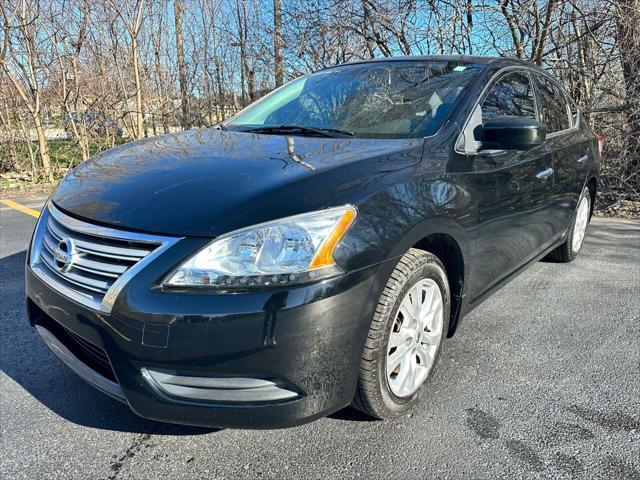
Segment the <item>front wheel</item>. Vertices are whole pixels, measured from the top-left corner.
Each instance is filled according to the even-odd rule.
[[[408,412],[418,400],[421,390],[431,377],[440,354],[443,341],[448,331],[450,311],[450,294],[445,269],[437,257],[422,250],[410,249],[400,260],[383,291],[374,315],[362,357],[357,390],[353,405],[358,409],[376,418],[385,419],[398,417]]]
[[[588,188],[585,188],[580,198],[575,216],[569,229],[569,232],[564,243],[551,252],[550,259],[560,262],[570,262],[576,258],[582,246],[586,232],[586,229],[590,219],[591,207],[591,196]]]

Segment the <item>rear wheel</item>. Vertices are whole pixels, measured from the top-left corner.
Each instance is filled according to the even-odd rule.
[[[422,388],[431,378],[442,348],[442,344],[449,326],[450,297],[446,273],[440,260],[429,252],[411,248],[400,260],[383,291],[374,315],[362,357],[357,391],[353,404],[358,409],[376,418],[395,418],[408,412],[418,400]]]
[[[588,223],[589,223],[591,210],[591,196],[588,188],[585,188],[580,198],[575,216],[571,225],[565,242],[553,251],[550,255],[551,259],[560,262],[569,262],[575,259],[582,247]]]

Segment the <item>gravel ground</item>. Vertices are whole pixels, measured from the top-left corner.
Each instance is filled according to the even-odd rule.
[[[581,256],[572,264],[537,263],[468,316],[454,337],[447,342],[438,371],[416,412],[396,422],[370,421],[350,408],[310,424],[288,430],[260,431],[198,429],[157,423],[138,418],[124,406],[95,391],[63,366],[28,327],[24,314],[23,262],[35,218],[2,206],[0,212],[0,408],[1,420],[0,475],[1,479],[78,478],[104,479],[317,478],[565,478],[640,479],[640,221],[593,219]],[[42,204],[43,198],[21,202],[35,208]]]

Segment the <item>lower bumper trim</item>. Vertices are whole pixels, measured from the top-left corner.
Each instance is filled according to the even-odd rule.
[[[59,359],[84,380],[99,390],[126,404],[127,402],[120,385],[101,375],[80,360],[61,342],[47,329],[39,324],[34,326],[45,343]]]
[[[253,403],[276,402],[294,399],[300,397],[299,393],[291,389],[279,382],[263,378],[235,377],[226,376],[210,377],[186,376],[164,371],[142,368],[141,372],[143,376],[154,389],[168,396],[185,400],[196,400],[223,403]]]

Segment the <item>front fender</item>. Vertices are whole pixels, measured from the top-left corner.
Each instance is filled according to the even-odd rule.
[[[358,218],[335,252],[335,258],[338,264],[348,271],[364,268],[402,255],[410,248],[431,234],[444,234],[453,238],[458,244],[465,260],[471,257],[475,248],[477,218],[474,191],[474,174],[444,174],[433,176],[416,173],[412,176],[370,196],[358,205]]]

